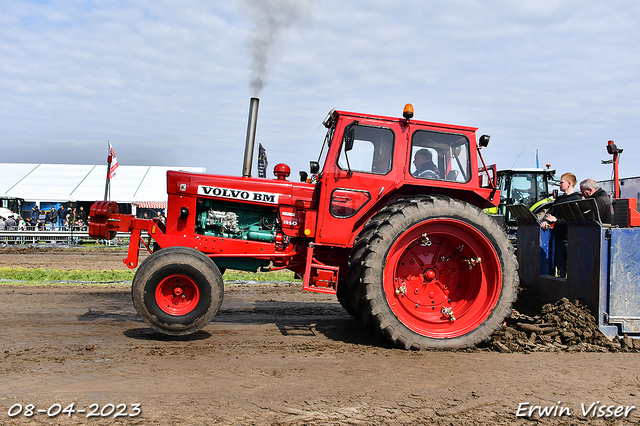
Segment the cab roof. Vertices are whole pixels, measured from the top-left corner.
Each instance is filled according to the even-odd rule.
[[[331,110],[328,115],[335,114],[337,120],[337,116],[346,116],[355,118],[384,121],[389,122],[394,122],[402,124],[407,124],[407,119],[400,117],[394,117],[360,113],[347,111]],[[476,132],[479,128],[473,127],[449,124],[412,119],[409,120],[409,124],[428,127],[434,127],[452,130],[456,130],[468,132]]]

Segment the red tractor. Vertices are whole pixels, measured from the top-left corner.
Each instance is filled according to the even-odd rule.
[[[156,219],[141,219],[118,213],[116,202],[96,202],[91,209],[89,231],[93,238],[112,239],[118,231],[131,233],[126,265],[136,268],[140,248],[153,252],[140,265],[131,284],[134,306],[150,327],[164,334],[181,335],[195,332],[209,323],[222,305],[223,293],[223,274],[226,268],[249,271],[288,269],[302,277],[304,290],[336,294],[342,306],[365,326],[381,334],[396,345],[408,349],[448,349],[470,347],[489,338],[511,311],[518,283],[517,260],[505,233],[482,209],[498,205],[500,197],[495,184],[495,166],[486,167],[479,150],[489,143],[486,134],[476,142],[475,128],[413,120],[413,107],[408,103],[401,119],[332,110],[323,123],[328,130],[318,161],[311,161],[309,174],[300,171],[301,182],[289,181],[290,169],[285,163],[274,166],[275,179],[252,178],[250,174],[254,147],[258,99],[251,100],[243,176],[237,177],[167,171],[168,203],[166,225]]]

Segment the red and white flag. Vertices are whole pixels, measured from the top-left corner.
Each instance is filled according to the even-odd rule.
[[[115,152],[109,140],[109,154],[112,158],[110,169],[108,174],[108,178],[111,179],[116,176],[115,175],[115,170],[116,170],[118,166],[118,162],[116,157]]]

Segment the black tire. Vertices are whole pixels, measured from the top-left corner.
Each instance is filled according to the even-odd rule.
[[[373,233],[378,225],[386,216],[384,212],[379,212],[374,219],[369,220],[354,242],[354,246],[349,255],[348,274],[346,278],[341,278],[339,282],[336,294],[339,302],[350,315],[362,322],[366,322],[367,316],[362,313],[360,307],[360,300],[362,296],[358,286],[354,287],[353,283],[359,280],[359,275],[360,271],[359,264],[359,260],[364,249],[362,242],[364,240]]]
[[[500,328],[505,317],[510,314],[518,283],[517,264],[513,249],[504,232],[490,217],[474,206],[458,200],[441,196],[428,197],[424,196],[399,201],[382,210],[367,224],[357,239],[351,254],[348,288],[356,318],[375,332],[380,333],[395,345],[408,349],[454,349],[471,347],[490,338],[494,331]],[[447,289],[443,304],[428,304],[424,300],[433,297],[433,290],[428,296],[418,295],[428,284]],[[404,280],[404,271],[409,270],[407,259],[417,260],[411,268],[421,272],[406,276],[423,286],[405,287],[415,291],[403,293],[397,283]],[[434,240],[415,238],[423,232]],[[425,258],[421,260],[414,253],[425,253]],[[433,265],[423,260],[432,259]]]
[[[371,219],[367,223],[354,242],[354,246],[350,253],[349,260],[349,267],[347,279],[347,290],[351,311],[346,310],[365,327],[369,327],[370,317],[368,308],[365,304],[365,294],[361,279],[361,263],[362,257],[366,250],[369,239],[373,235],[380,224],[401,205],[395,204],[392,206],[386,207]]]
[[[350,315],[355,316],[354,308],[350,300],[347,283],[347,280],[344,278],[340,278],[338,282],[338,286],[336,291],[336,295],[338,300],[341,305]]]
[[[187,247],[169,247],[153,253],[142,262],[135,274],[132,285],[132,297],[135,308],[145,321],[152,329],[168,335],[184,335],[193,333],[207,325],[217,313],[223,301],[224,284],[221,273],[213,261],[201,252]]]

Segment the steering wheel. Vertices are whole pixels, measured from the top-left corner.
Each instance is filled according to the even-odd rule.
[[[436,179],[440,179],[440,177],[438,173],[432,170],[427,170],[423,172],[418,176],[421,178]]]
[[[513,196],[514,200],[514,204],[523,204],[525,203],[525,199],[528,198],[528,193],[526,193],[520,190],[514,188],[512,191]]]

